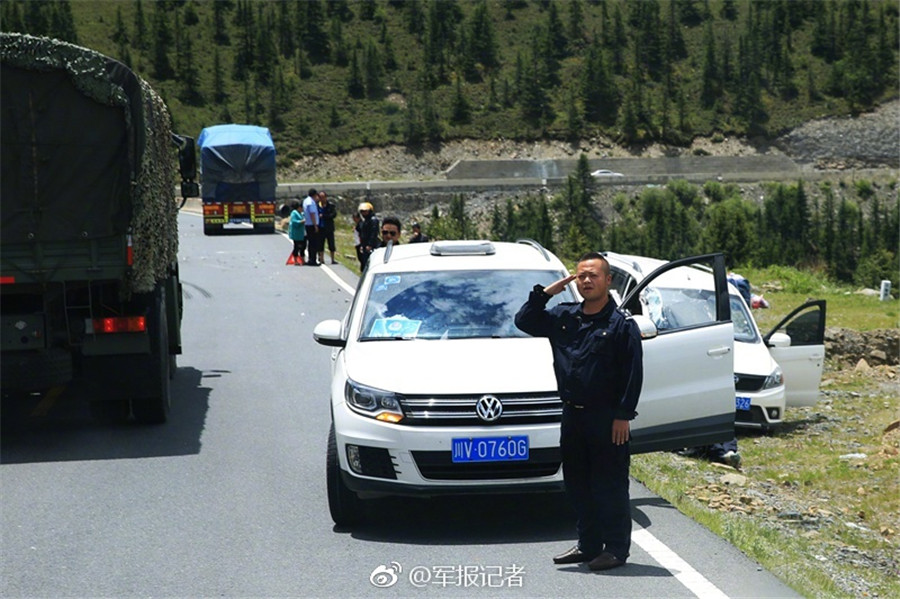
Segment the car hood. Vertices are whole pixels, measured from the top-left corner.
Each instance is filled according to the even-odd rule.
[[[734,369],[735,373],[740,374],[766,376],[771,374],[777,364],[772,357],[764,343],[760,341],[753,343],[734,341]]]
[[[358,383],[404,394],[442,394],[507,393],[555,391],[557,387],[553,370],[552,355],[548,341],[540,338],[512,338],[508,339],[392,340],[358,342],[347,347],[344,356],[347,376]]]

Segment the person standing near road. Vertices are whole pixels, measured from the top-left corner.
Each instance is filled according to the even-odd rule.
[[[637,325],[627,312],[619,308],[609,293],[611,278],[609,264],[599,252],[583,254],[577,264],[576,273],[544,287],[537,284],[515,317],[515,326],[534,337],[548,337],[552,349],[555,373],[563,408],[560,443],[565,487],[577,515],[578,544],[552,559],[556,565],[587,562],[591,571],[607,570],[625,565],[630,550],[631,528],[629,484],[630,452],[630,421],[637,415],[636,408],[643,381],[641,336]],[[548,310],[546,306],[551,297],[559,293],[574,279],[583,299],[581,303],[561,303]]]
[[[412,223],[412,230],[413,234],[408,243],[422,243],[430,241],[428,237],[422,233],[420,224],[417,222]]]
[[[312,187],[303,202],[303,207],[305,222],[308,256],[307,265],[312,266],[318,266],[317,258],[317,254],[319,250],[319,216],[317,200],[317,191]]]
[[[367,202],[361,202],[358,209],[362,219],[359,224],[361,261],[361,268],[365,269],[370,255],[372,251],[380,246],[380,231],[379,227],[380,223],[374,214],[374,209],[371,203]]]
[[[324,250],[327,243],[330,254],[331,264],[336,264],[335,255],[335,219],[337,215],[337,210],[336,205],[327,198],[326,192],[322,191],[318,193],[318,207],[320,219],[320,242],[318,250],[318,261],[324,264]]]
[[[381,240],[382,246],[386,246],[389,241],[394,243],[394,245],[398,245],[401,241],[400,237],[401,233],[401,222],[397,217],[391,216],[387,216],[382,220],[381,231]]]
[[[305,225],[305,219],[301,203],[298,198],[292,202],[292,210],[290,215],[289,232],[289,237],[293,242],[293,247],[292,256],[296,265],[302,265],[306,248]]]

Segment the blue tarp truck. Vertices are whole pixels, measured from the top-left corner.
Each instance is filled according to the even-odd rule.
[[[200,150],[201,185],[205,235],[220,234],[225,224],[250,223],[256,231],[274,233],[276,174],[276,152],[269,129],[259,126],[235,124],[224,124],[204,128],[198,139]]]
[[[194,140],[172,134],[170,115],[161,97],[124,64],[85,48],[42,37],[0,33],[0,311],[0,387],[5,407],[27,406],[37,396],[42,406],[64,398],[89,399],[92,413],[105,419],[160,423],[168,418],[170,407],[170,378],[176,372],[175,355],[181,353],[182,288],[179,276],[176,177],[180,170],[182,197],[198,196]]]

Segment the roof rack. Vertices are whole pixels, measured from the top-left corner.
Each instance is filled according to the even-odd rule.
[[[484,240],[450,240],[448,241],[436,241],[431,244],[430,254],[434,256],[486,255],[495,255],[496,249],[492,242]]]
[[[532,239],[528,238],[521,238],[516,240],[516,244],[517,243],[528,245],[539,251],[545,259],[549,262],[551,261],[551,257],[545,248],[538,242]]]

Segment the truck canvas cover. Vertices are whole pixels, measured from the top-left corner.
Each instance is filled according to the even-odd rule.
[[[228,199],[239,199],[224,197],[228,190],[247,186],[258,187],[258,195],[254,194],[253,200],[273,201],[275,197],[276,181],[275,149],[270,132],[267,128],[252,125],[226,124],[204,128],[197,141],[200,148],[202,197],[204,201],[224,201]]]
[[[6,33],[0,35],[0,184],[0,238],[5,249],[14,244],[33,248],[33,256],[41,256],[40,245],[83,242],[131,233],[134,245],[134,259],[130,285],[134,291],[149,291],[177,256],[177,205],[174,200],[175,175],[170,117],[162,100],[143,80],[122,64],[97,52],[53,39]],[[23,268],[4,259],[4,268]]]

